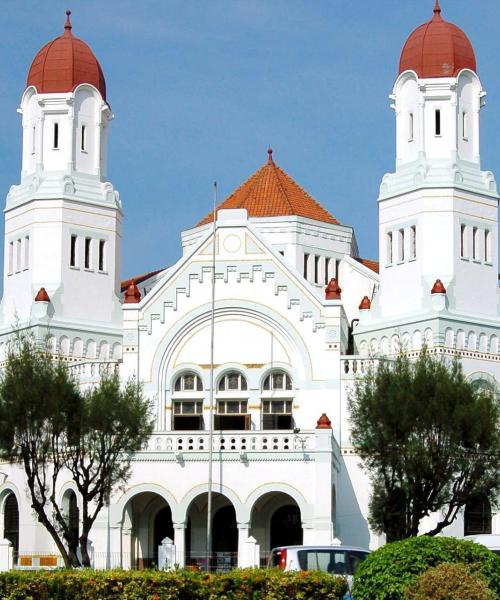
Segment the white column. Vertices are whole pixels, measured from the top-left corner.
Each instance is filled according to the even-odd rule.
[[[132,569],[132,558],[131,554],[132,546],[132,529],[128,527],[123,527],[121,533],[121,567],[126,570]]]
[[[173,523],[174,531],[174,537],[175,553],[176,557],[174,562],[181,567],[185,567],[185,544],[186,526],[185,521],[181,523]]]
[[[10,541],[6,539],[2,539],[0,542],[0,571],[10,571],[13,567],[13,547]]]
[[[243,567],[252,566],[247,564],[248,560],[247,552],[248,550],[247,543],[249,535],[250,522],[244,523],[237,523],[238,531],[238,567],[242,568]]]

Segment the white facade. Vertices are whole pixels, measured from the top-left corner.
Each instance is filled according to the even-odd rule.
[[[214,496],[213,550],[221,560],[246,565],[259,563],[258,552],[283,543],[329,544],[335,540],[373,549],[385,541],[368,529],[369,482],[350,443],[347,399],[355,380],[372,360],[404,350],[417,351],[425,344],[440,354],[463,350],[464,371],[472,378],[495,388],[500,375],[497,241],[498,197],[493,174],[481,171],[479,155],[479,113],[484,93],[476,73],[463,69],[457,77],[421,79],[411,70],[399,75],[391,97],[397,117],[396,170],[382,179],[379,199],[380,276],[359,259],[353,228],[300,216],[253,217],[245,209],[219,210],[216,225],[213,486]],[[102,364],[119,364],[121,377],[139,379],[155,408],[155,431],[146,448],[134,457],[132,474],[125,490],[115,491],[109,509],[103,509],[92,535],[96,564],[104,567],[106,554],[113,565],[132,567],[158,562],[158,546],[166,536],[174,540],[177,563],[202,561],[205,549],[210,399],[210,342],[213,236],[212,223],[182,233],[183,256],[176,264],[139,282],[141,302],[123,303],[119,296],[121,209],[118,194],[106,179],[106,146],[111,110],[96,88],[82,83],[70,92],[40,94],[30,86],[21,100],[23,147],[21,181],[7,194],[1,348],[8,341],[12,326],[31,327],[40,339],[47,335],[53,351],[63,355],[84,385],[97,381]],[[7,476],[0,488],[0,538],[13,535],[10,520],[14,493],[19,511],[18,550],[28,563],[36,553],[55,554],[53,542],[31,515],[21,468],[1,465]],[[335,276],[342,289],[339,299],[325,299],[325,285]],[[70,505],[70,481],[61,485],[60,502]],[[453,534],[464,535],[460,519],[450,528]],[[430,294],[438,278],[447,292]],[[371,309],[357,308],[365,295],[371,302]],[[500,533],[499,517],[493,517],[493,533]]]

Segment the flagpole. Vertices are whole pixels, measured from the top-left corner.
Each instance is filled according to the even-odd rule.
[[[216,255],[216,216],[217,194],[217,182],[214,182],[213,203],[212,263],[211,302],[210,344],[210,378],[209,423],[209,439],[208,443],[209,447],[208,482],[207,523],[207,541],[206,545],[207,561],[207,566],[210,571],[211,566],[210,563],[212,547],[212,513],[213,459],[213,413],[214,391],[214,337],[215,315],[215,277]]]

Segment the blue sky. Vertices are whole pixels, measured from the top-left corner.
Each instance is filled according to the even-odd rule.
[[[266,161],[268,144],[273,147],[275,161],[343,223],[354,227],[362,256],[377,258],[377,195],[381,177],[394,166],[394,125],[388,97],[397,74],[400,51],[410,31],[432,16],[433,0],[79,0],[68,1],[2,0],[0,47],[0,189],[3,196],[20,177],[20,118],[16,113],[30,63],[41,45],[62,33],[66,8],[72,9],[73,33],[89,43],[103,66],[115,119],[111,126],[109,178],[121,194],[125,214],[122,267],[124,277],[172,264],[180,255],[180,231],[190,227],[211,209],[212,182],[217,179],[222,199]],[[486,108],[482,112],[482,164],[500,177],[500,71],[499,0],[441,0],[444,17],[465,29],[475,48],[479,74],[488,93]]]

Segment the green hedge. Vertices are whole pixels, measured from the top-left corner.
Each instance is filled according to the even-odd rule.
[[[500,557],[479,544],[454,538],[422,536],[388,544],[369,555],[359,566],[354,576],[353,597],[357,600],[404,600],[405,590],[416,582],[418,576],[430,568],[443,563],[460,563],[472,566],[474,571],[482,574],[495,594],[500,600]]]
[[[318,572],[283,572],[276,569],[237,569],[225,574],[213,574],[184,570],[169,572],[147,571],[124,571],[120,570],[106,571],[77,570],[35,571],[13,571],[0,574],[0,598],[8,600],[192,600],[288,600],[292,599],[341,600],[348,589],[345,579]]]
[[[484,577],[478,573],[474,573],[471,566],[460,563],[442,563],[437,566],[429,569],[419,576],[415,584],[407,589],[405,593],[405,599],[411,600],[496,600],[494,592],[488,588],[488,584]]]

